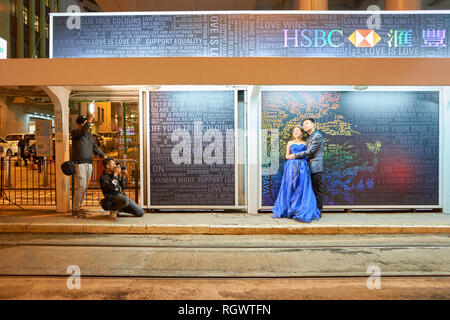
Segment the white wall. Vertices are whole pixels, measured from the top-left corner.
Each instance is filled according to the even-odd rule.
[[[28,133],[28,120],[29,114],[34,113],[40,113],[48,115],[52,115],[54,114],[52,106],[48,107],[42,106],[36,106],[24,104],[15,104],[11,102],[12,98],[6,98],[0,99],[0,103],[2,106],[0,112],[2,113],[0,118],[0,136],[4,138],[7,134],[14,133]]]

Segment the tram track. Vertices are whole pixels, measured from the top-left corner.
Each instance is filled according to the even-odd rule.
[[[68,265],[79,265],[84,276],[152,278],[156,277],[229,278],[279,278],[362,277],[366,276],[368,266],[378,266],[385,276],[401,276],[450,277],[450,239],[449,235],[379,236],[368,235],[348,236],[258,236],[156,235],[148,236],[86,235],[29,234],[0,234],[0,276],[65,276]]]
[[[266,299],[450,299],[450,235],[299,235],[276,236],[272,235],[238,236],[184,235],[112,235],[0,234],[0,298],[42,299]],[[79,291],[68,290],[65,283],[72,273],[67,271],[69,266],[79,266],[83,290]],[[369,290],[366,285],[371,273],[367,271],[374,267],[379,268],[381,278],[382,290]]]
[[[87,300],[94,299],[113,300],[117,299],[172,300],[294,300],[341,299],[350,300],[354,299],[373,300],[381,299],[385,300],[410,299],[423,300],[427,299],[438,300],[450,300],[450,277],[427,276],[417,277],[395,277],[383,276],[380,280],[380,286],[376,289],[370,289],[367,285],[367,277],[355,277],[275,278],[170,278],[154,277],[150,278],[140,277],[97,277],[83,276],[80,280],[80,290],[69,289],[66,285],[68,276],[57,276],[53,277],[43,276],[5,276],[0,276],[0,299],[44,299],[48,300],[75,299]]]

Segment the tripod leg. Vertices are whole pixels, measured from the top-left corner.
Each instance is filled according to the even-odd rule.
[[[1,191],[0,198],[4,198],[6,200],[10,203],[18,207],[23,211],[25,211],[25,209],[19,205],[8,198],[4,190],[2,189]]]
[[[4,158],[1,158],[0,161],[0,198],[4,198],[6,200],[10,203],[18,207],[22,210],[25,211],[22,207],[11,200],[9,199],[4,190],[3,182],[4,178],[3,174],[4,164]]]

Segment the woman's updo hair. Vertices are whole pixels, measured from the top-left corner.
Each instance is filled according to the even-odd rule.
[[[301,132],[301,137],[300,137],[302,141],[306,141],[306,135],[307,135],[305,131],[300,127],[302,126],[297,125],[293,127],[292,130],[292,139],[294,139],[293,132],[296,129],[294,128],[299,128]]]

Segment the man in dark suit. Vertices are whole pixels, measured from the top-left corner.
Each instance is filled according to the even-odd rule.
[[[290,159],[299,159],[303,158],[308,157],[308,162],[310,170],[312,183],[312,187],[316,198],[317,204],[318,209],[322,212],[323,205],[322,196],[323,190],[322,173],[324,169],[323,160],[323,137],[321,133],[315,129],[315,120],[310,118],[303,120],[303,128],[309,135],[306,141],[307,145],[307,150],[295,154],[291,154]]]

